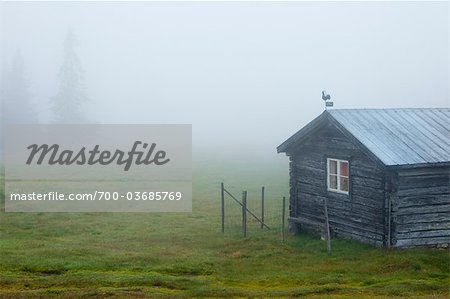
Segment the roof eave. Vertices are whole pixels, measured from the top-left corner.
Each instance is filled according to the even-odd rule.
[[[277,153],[287,152],[291,146],[297,143],[298,142],[321,124],[323,120],[325,120],[329,115],[330,114],[325,111],[322,113],[290,137],[277,147]]]
[[[348,138],[352,140],[358,147],[370,157],[379,165],[384,168],[386,165],[382,160],[371,151],[354,136],[337,120],[326,110],[325,111],[293,135],[280,145],[276,148],[278,153],[285,152],[286,154],[290,147],[299,143],[301,139],[305,137],[315,129],[320,126],[323,122],[328,120],[330,123]]]
[[[426,168],[450,166],[450,161],[445,161],[443,162],[436,162],[426,163],[428,162],[422,163],[411,164],[391,165],[387,165],[386,167],[390,169],[400,170],[403,169],[425,168]]]

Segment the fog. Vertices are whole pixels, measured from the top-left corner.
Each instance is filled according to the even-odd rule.
[[[449,2],[378,2],[374,3],[356,2],[128,2],[1,2],[0,67],[9,68],[16,54],[20,51],[38,121],[42,123],[52,122],[51,100],[58,92],[59,74],[63,60],[63,42],[71,29],[78,41],[75,51],[83,70],[85,91],[89,99],[82,107],[88,120],[98,123],[192,123],[194,149],[230,149],[274,155],[277,146],[325,109],[320,92],[325,89],[331,96],[336,108],[442,107],[449,106]]]

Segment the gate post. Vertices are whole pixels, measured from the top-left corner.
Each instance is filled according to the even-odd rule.
[[[224,197],[224,184],[222,181],[221,186],[221,229],[222,233],[224,233],[225,215]]]
[[[247,233],[247,191],[243,191],[242,196],[242,224],[243,236],[246,237]]]

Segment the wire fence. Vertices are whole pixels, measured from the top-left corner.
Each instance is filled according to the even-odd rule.
[[[285,221],[286,215],[283,216],[283,197],[275,195],[273,191],[263,186],[259,188],[251,188],[248,190],[234,186],[228,186],[221,182],[220,190],[222,205],[221,203],[222,223],[222,232],[227,233],[234,233],[241,232],[243,236],[250,235],[255,232],[263,230],[269,230],[273,232],[278,232],[283,233],[283,218]],[[286,212],[286,203],[284,209]],[[244,213],[245,209],[248,212]]]

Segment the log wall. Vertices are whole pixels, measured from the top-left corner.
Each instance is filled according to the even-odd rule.
[[[316,232],[320,231],[320,224],[324,224],[324,208],[323,201],[327,198],[330,227],[334,236],[355,239],[378,246],[386,245],[387,237],[385,191],[385,180],[384,169],[363,152],[338,130],[331,126],[326,126],[311,134],[309,138],[301,143],[294,151],[287,153],[290,157],[290,216],[295,222],[300,223],[300,229]],[[327,190],[327,185],[326,158],[349,160],[350,181],[349,194],[342,194]],[[296,231],[295,227],[292,231]]]
[[[392,203],[393,246],[398,247],[431,246],[447,246],[450,242],[450,213],[449,166],[403,170],[398,170],[397,187],[397,195]]]

